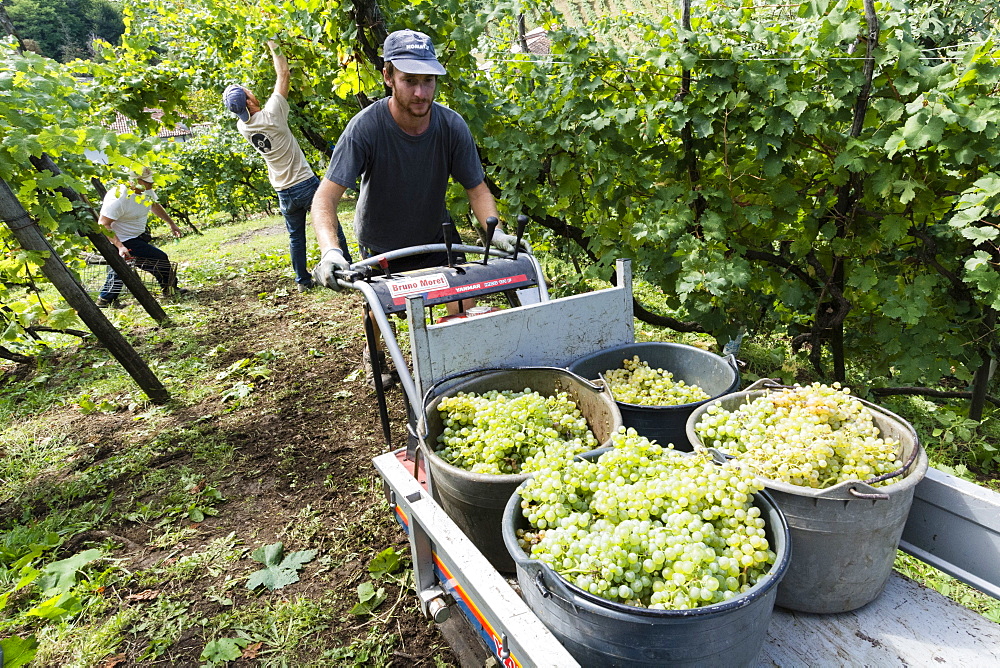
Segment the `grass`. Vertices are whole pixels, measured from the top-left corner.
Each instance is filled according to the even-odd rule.
[[[131,340],[172,395],[167,406],[152,405],[104,350],[68,337],[54,337],[29,380],[0,388],[0,504],[17,512],[0,517],[0,633],[9,658],[17,638],[34,654],[33,666],[117,666],[117,656],[145,664],[176,663],[177,649],[194,629],[205,629],[203,665],[221,665],[227,649],[250,647],[257,666],[304,665],[296,658],[308,647],[312,654],[388,664],[399,638],[376,627],[347,646],[334,637],[316,638],[331,625],[333,594],[247,599],[244,583],[249,553],[261,543],[253,526],[204,541],[200,521],[228,510],[228,500],[218,490],[218,483],[236,474],[239,445],[215,427],[220,415],[252,408],[259,391],[288,352],[264,342],[249,354],[233,359],[225,344],[205,348],[203,331],[211,306],[192,302],[162,302],[174,326],[154,328],[145,312],[130,299],[123,309],[104,312]],[[282,277],[260,300],[265,309],[278,307],[273,296],[294,292],[281,217],[269,217],[226,226],[203,228],[204,235],[160,242],[179,266],[182,286],[197,290],[266,271]],[[366,502],[365,522],[331,529],[309,504],[290,517],[280,539],[289,544],[331,545],[339,532],[370,537],[377,524],[391,522],[385,508]],[[67,609],[46,610],[42,603],[56,590],[42,591],[46,570],[96,545],[100,558],[73,573],[61,593]],[[122,449],[107,449],[102,433],[81,437],[74,416],[82,413],[127,427],[134,441]],[[136,569],[109,557],[117,547],[134,540],[163,555]],[[317,561],[319,573],[360,557],[350,549],[337,559],[327,554]],[[216,397],[222,399],[221,413],[180,415]],[[327,341],[343,348],[352,344],[329,320]],[[114,597],[129,595],[148,597],[146,604],[116,605]],[[199,611],[201,598],[223,608],[223,613],[205,615]],[[107,532],[107,526],[137,527],[130,539]],[[375,487],[367,475],[360,496],[371,496]],[[319,259],[314,239],[310,237],[311,264]],[[352,205],[347,201],[341,215],[350,221]],[[168,354],[142,354],[155,348]],[[299,453],[287,449],[289,462]]]
[[[944,573],[916,558],[902,552],[898,552],[894,566],[896,571],[910,578],[920,582],[994,622],[1000,623],[1000,601],[979,590],[964,583]]]

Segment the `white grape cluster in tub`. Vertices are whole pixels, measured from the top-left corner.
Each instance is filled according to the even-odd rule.
[[[735,464],[713,462],[708,453],[682,453],[648,440],[625,427],[612,437],[613,447],[594,460],[569,461],[538,471],[519,488],[522,512],[532,528],[518,532],[520,546],[531,558],[540,560],[581,590],[614,602],[657,610],[686,610],[723,602],[749,589],[768,572],[777,557],[765,535],[765,522],[752,496],[763,487]]]
[[[681,380],[674,380],[674,374],[661,368],[653,368],[636,354],[630,359],[624,359],[620,368],[606,370],[603,375],[616,401],[645,406],[675,406],[707,400],[711,396],[697,385],[688,384]]]
[[[709,405],[694,428],[703,446],[733,456],[761,477],[794,485],[823,489],[847,481],[868,481],[898,470],[903,466],[899,440],[881,438],[871,412],[849,390],[835,383],[831,386],[819,383],[807,385],[774,390],[730,410],[717,405]],[[893,484],[893,479],[871,483],[875,486]]]
[[[435,453],[442,459],[455,466],[474,473],[489,474],[511,474],[526,473],[545,467],[549,461],[570,460],[574,455],[596,449],[599,443],[577,405],[565,392],[559,392],[549,397],[527,388],[519,392],[508,390],[491,390],[481,393],[459,393],[441,400],[437,408],[441,414],[443,429],[437,440],[441,447]]]

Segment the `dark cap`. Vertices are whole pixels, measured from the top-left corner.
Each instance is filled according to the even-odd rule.
[[[231,84],[225,90],[223,94],[223,100],[227,109],[238,117],[244,122],[249,122],[250,115],[246,104],[247,100],[246,93],[243,87],[238,84]]]
[[[400,30],[389,34],[384,42],[383,55],[384,60],[392,63],[394,67],[405,73],[412,74],[422,74],[445,75],[447,71],[437,60],[432,40],[426,34],[410,30]]]

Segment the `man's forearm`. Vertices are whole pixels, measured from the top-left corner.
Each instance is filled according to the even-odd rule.
[[[272,56],[273,65],[276,75],[276,79],[274,91],[283,97],[287,98],[290,87],[290,72],[287,59],[284,55],[279,52],[275,43],[269,40],[267,44]]]
[[[170,225],[173,226],[174,222],[164,208],[160,204],[156,203],[151,206],[150,210],[154,215]]]
[[[469,199],[472,210],[483,229],[487,228],[486,219],[490,217],[497,217],[499,220],[499,215],[496,203],[484,179],[478,186],[466,191]]]
[[[116,248],[120,251],[124,250],[126,248],[117,235],[112,226],[114,220],[102,215],[99,218],[99,224],[108,229],[110,233],[110,240]]]
[[[334,248],[339,248],[338,238],[339,220],[334,210],[329,209],[326,205],[314,206],[312,212],[312,222],[317,242],[322,252]]]
[[[332,248],[339,248],[338,238],[339,220],[337,213],[340,199],[343,193],[343,188],[323,178],[313,200],[311,210],[312,223],[317,241],[322,253]]]

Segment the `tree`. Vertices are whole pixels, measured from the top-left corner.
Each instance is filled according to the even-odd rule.
[[[75,200],[66,194],[89,192],[91,177],[107,180],[147,159],[153,144],[127,136],[119,137],[93,117],[87,80],[75,76],[88,68],[87,64],[63,65],[32,53],[19,54],[15,43],[8,39],[0,44],[0,133],[6,140],[0,144],[0,178],[10,185],[19,207],[24,206],[25,214],[44,234],[48,245],[70,268],[82,266],[84,252],[89,250],[88,236],[98,231],[88,202]],[[0,228],[0,319],[3,329],[0,336],[4,348],[26,357],[49,344],[35,332],[47,330],[63,330],[80,325],[75,309],[45,296],[36,286],[49,259],[37,249],[25,248],[12,230]],[[90,163],[83,152],[88,147],[103,150],[109,157],[110,167]],[[49,156],[56,156],[62,169],[41,169]]]
[[[35,254],[46,276],[98,337],[154,403],[162,404],[169,400],[169,393],[144,361],[92,301],[79,283],[54,252],[39,228],[29,217],[6,182],[0,180],[0,218],[25,252]]]
[[[158,190],[166,205],[184,217],[193,216],[207,218],[217,213],[224,213],[234,219],[265,210],[271,210],[275,202],[274,192],[268,180],[266,166],[262,157],[233,128],[203,132],[185,142],[168,144],[158,159],[169,160],[169,165],[156,171],[177,176]]]
[[[604,275],[616,255],[635,257],[643,277],[662,287],[680,311],[724,341],[741,329],[798,328],[821,374],[843,375],[823,368],[837,359],[828,346],[836,338],[885,383],[938,382],[944,375],[969,379],[984,357],[993,357],[996,266],[997,155],[991,148],[997,131],[995,48],[989,40],[926,53],[920,49],[921,27],[957,9],[931,4],[886,9],[871,40],[864,6],[851,3],[797,5],[790,16],[714,3],[693,14],[691,31],[674,18],[646,26],[635,17],[605,21],[584,31],[562,28],[549,16],[553,55],[543,60],[504,53],[500,40],[486,56],[498,101],[480,136],[505,200],[561,235],[579,238],[594,261],[593,274]],[[645,45],[640,51],[603,36],[624,35],[638,30]],[[691,72],[691,87],[683,90],[684,72]],[[873,64],[869,92],[865,67]]]
[[[15,29],[22,38],[32,40],[39,46],[41,54],[65,62],[78,58],[86,58],[91,56],[91,42],[95,37],[116,44],[124,30],[121,11],[114,3],[104,0],[12,0],[7,10]]]

